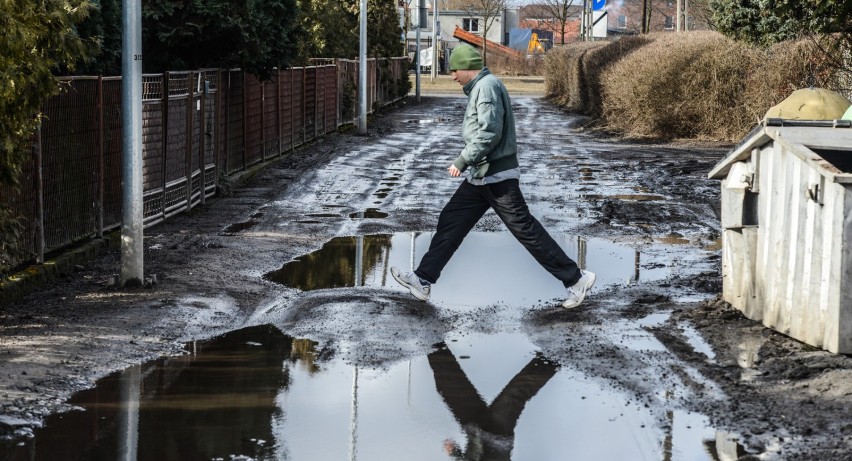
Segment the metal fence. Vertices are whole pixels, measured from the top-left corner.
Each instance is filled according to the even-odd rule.
[[[267,82],[241,71],[215,69],[143,75],[143,173],[144,221],[146,228],[198,205],[216,193],[220,176],[230,175],[270,159],[354,121],[358,75],[357,61],[332,60],[322,65],[278,70]],[[12,266],[32,261],[43,262],[45,253],[103,233],[121,225],[121,134],[121,77],[74,77],[61,80],[67,86],[64,92],[46,102],[43,109],[44,121],[33,142],[32,155],[24,166],[19,188],[0,186],[0,205],[8,207],[21,226],[21,236],[15,244],[19,256],[6,264]],[[368,79],[370,97],[368,111],[402,98],[400,79],[408,79],[406,57],[370,61]]]

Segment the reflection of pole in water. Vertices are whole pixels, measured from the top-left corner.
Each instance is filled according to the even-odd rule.
[[[711,445],[715,450],[715,459],[726,460],[734,460],[739,459],[747,454],[743,447],[738,443],[736,438],[733,434],[723,431],[717,430],[715,434],[715,440],[711,440],[705,441],[705,446]]]
[[[587,244],[586,239],[578,235],[577,240],[578,255],[577,260],[578,266],[582,269],[586,268]]]
[[[118,459],[124,461],[136,461],[138,449],[139,403],[139,398],[141,387],[141,375],[140,366],[136,365],[129,368],[121,373],[121,404],[118,418],[120,426],[119,434]]]
[[[364,236],[357,236],[356,239],[355,272],[355,279],[354,286],[358,287],[363,285],[362,281],[363,275],[363,258]]]
[[[407,402],[410,408],[411,402],[411,368],[412,364],[411,359],[409,359],[408,364],[408,372],[407,393]]]
[[[352,404],[350,428],[350,460],[352,461],[356,460],[357,456],[357,401],[358,379],[358,369],[357,365],[354,369],[352,392]]]
[[[385,286],[387,279],[387,275],[389,268],[389,256],[390,246],[385,246],[383,249],[383,266],[382,275],[381,286]]]
[[[673,410],[668,410],[666,413],[666,418],[668,421],[668,426],[666,429],[666,434],[663,446],[663,461],[672,461],[673,443],[673,439],[674,415]],[[670,390],[666,390],[665,394],[666,400],[670,400],[673,396],[673,392]]]
[[[416,233],[412,232],[411,235],[410,256],[410,270],[412,271],[414,270],[415,258],[415,245]]]
[[[638,282],[639,281],[640,273],[640,253],[638,249],[636,249],[635,252],[634,269],[634,273],[632,281],[634,282]]]

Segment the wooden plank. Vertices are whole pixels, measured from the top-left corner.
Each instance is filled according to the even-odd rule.
[[[815,256],[821,247],[820,230],[823,226],[821,210],[822,206],[816,201],[810,199],[805,201],[804,208],[804,227],[802,237],[799,243],[802,248],[802,267],[800,276],[801,284],[797,292],[799,296],[793,302],[803,307],[795,312],[791,321],[793,333],[805,338],[812,343],[819,340],[813,328],[819,321],[818,295],[820,270],[819,261],[815,260]],[[817,171],[811,168],[806,168],[805,184],[818,183],[821,176]]]
[[[841,273],[844,268],[843,260],[847,258],[848,251],[845,247],[844,236],[843,216],[845,200],[845,188],[837,187],[826,199],[825,206],[830,215],[827,222],[832,224],[826,227],[826,239],[832,243],[823,253],[823,260],[825,274],[820,306],[824,320],[820,325],[822,332],[822,339],[818,345],[832,352],[837,352],[841,303],[841,284],[845,280]]]
[[[828,350],[835,353],[852,354],[852,245],[845,244],[839,253],[841,257],[840,268],[840,280],[837,306],[838,311],[832,323],[838,327],[833,337],[827,338]],[[838,237],[841,242],[849,242],[852,237],[852,188],[843,187],[843,194],[837,194],[843,199],[843,203],[839,207],[843,214],[842,226],[838,226],[840,232]]]
[[[801,287],[801,267],[803,246],[800,237],[803,233],[802,224],[802,218],[804,213],[805,185],[803,185],[803,163],[791,155],[787,154],[786,159],[789,183],[787,187],[789,195],[787,227],[788,231],[785,236],[786,246],[786,266],[784,270],[785,283],[781,317],[785,331],[790,331],[793,327],[792,321],[796,310],[807,309],[807,302],[803,305],[794,302],[799,298],[799,291]]]

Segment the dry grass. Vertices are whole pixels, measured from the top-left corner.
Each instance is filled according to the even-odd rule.
[[[496,74],[507,76],[542,76],[544,71],[544,58],[538,55],[527,57],[522,56],[512,57],[506,57],[495,53],[489,55],[487,59],[487,63],[490,70]]]
[[[520,77],[500,75],[498,73],[498,77],[503,82],[511,96],[543,96],[545,87],[543,78],[534,76],[528,77]],[[451,76],[447,75],[438,75],[436,79],[432,80],[429,74],[421,74],[421,95],[452,95],[465,96],[460,85],[453,81]],[[414,94],[415,90],[415,76],[410,74],[411,88],[409,94]]]

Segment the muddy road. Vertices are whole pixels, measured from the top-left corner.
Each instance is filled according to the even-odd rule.
[[[445,270],[428,303],[417,302],[392,281],[388,268],[414,266],[428,246],[440,209],[460,181],[447,176],[446,168],[463,146],[459,134],[465,99],[457,97],[426,98],[419,104],[407,102],[372,119],[367,137],[344,131],[307,146],[251,175],[205,208],[145,231],[146,273],[158,275],[155,287],[119,289],[106,284],[119,271],[118,253],[81,266],[74,275],[0,312],[0,459],[353,459],[612,460],[851,459],[852,447],[852,360],[807,347],[746,319],[717,298],[721,290],[717,184],[705,174],[724,154],[727,148],[629,143],[580,129],[584,121],[532,96],[514,98],[522,173],[521,186],[532,211],[573,259],[599,275],[589,300],[575,311],[560,308],[564,290],[515,242],[492,211],[485,215]]]

